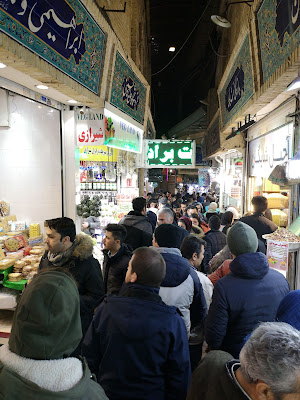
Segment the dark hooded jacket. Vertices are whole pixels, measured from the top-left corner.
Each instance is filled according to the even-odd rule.
[[[245,336],[252,332],[260,322],[274,321],[279,304],[282,299],[289,291],[289,287],[288,283],[282,274],[274,270],[269,268],[268,261],[264,254],[258,252],[256,253],[248,253],[237,256],[230,264],[230,273],[218,281],[215,286],[211,305],[208,314],[206,328],[206,340],[210,348],[223,350],[228,352],[237,358],[242,347]]]
[[[206,242],[207,244],[205,248],[204,258],[202,263],[203,267],[203,271],[204,273],[208,273],[209,269],[209,262],[213,257],[216,254],[225,247],[226,243],[226,235],[218,230],[209,230],[203,238]]]
[[[180,310],[183,319],[185,323],[188,335],[190,334],[190,330],[200,324],[205,319],[207,308],[202,286],[195,270],[190,265],[187,259],[183,258],[179,249],[173,248],[159,247],[161,248],[155,248],[163,257],[166,263],[166,273],[165,277],[161,283],[159,294],[165,303],[176,307]]]
[[[12,328],[8,345],[0,346],[0,398],[7,400],[51,400],[57,399],[108,400],[103,390],[95,381],[91,380],[91,374],[85,360],[69,357],[81,340],[82,334],[80,316],[80,302],[77,287],[72,278],[60,271],[53,270],[40,273],[33,278],[31,283],[25,289],[14,313]]]
[[[77,245],[71,256],[62,266],[63,268],[67,268],[77,282],[80,299],[80,312],[82,324],[83,335],[85,334],[93,317],[94,310],[99,304],[104,295],[103,279],[99,263],[93,256],[93,244],[92,240],[88,235],[80,234],[76,236]],[[46,251],[40,262],[39,270],[55,267],[48,259],[48,251]]]
[[[151,224],[145,216],[138,212],[134,211],[130,211],[119,223],[125,227],[127,232],[127,235],[124,241],[124,243],[130,246],[134,250],[140,247],[146,246],[148,247],[152,245],[152,239],[153,229]]]
[[[108,250],[103,250],[104,257],[103,264],[104,285],[104,289],[106,294],[118,294],[125,279],[126,274],[129,262],[132,256],[132,253],[128,246],[123,243],[119,250],[114,256],[110,257]]]
[[[165,305],[158,294],[158,289],[135,284],[127,284],[124,289],[121,296],[107,296],[98,308],[83,343],[83,354],[86,358],[91,371],[97,374],[98,381],[105,390],[110,400],[185,400],[190,378],[190,364],[187,337],[184,324],[175,307]]]

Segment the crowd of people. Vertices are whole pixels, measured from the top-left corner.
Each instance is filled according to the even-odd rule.
[[[167,400],[228,400],[242,399],[263,400],[300,400],[300,290],[291,291],[283,275],[269,267],[263,235],[274,231],[278,227],[264,215],[268,207],[266,198],[258,195],[252,199],[254,213],[240,218],[236,207],[229,207],[221,214],[214,194],[173,194],[166,192],[159,195],[148,194],[146,198],[137,196],[132,203],[133,209],[117,224],[107,225],[103,242],[103,266],[94,258],[92,238],[84,233],[76,234],[74,221],[66,217],[46,221],[46,251],[40,263],[39,272],[25,288],[16,309],[8,344],[0,347],[0,397],[4,399],[56,399]]]

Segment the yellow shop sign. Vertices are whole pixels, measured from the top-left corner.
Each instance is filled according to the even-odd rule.
[[[83,146],[79,147],[80,153],[80,160],[83,161],[102,161],[107,162],[105,161],[117,162],[118,152],[118,150],[113,148],[108,147],[104,145],[102,146]]]

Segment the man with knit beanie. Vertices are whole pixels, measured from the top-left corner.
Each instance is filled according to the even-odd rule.
[[[57,399],[108,400],[100,385],[91,379],[91,373],[85,361],[81,359],[70,357],[80,342],[82,335],[80,315],[80,300],[76,284],[71,275],[60,268],[45,270],[36,275],[24,291],[14,314],[12,328],[8,345],[0,346],[0,398],[7,400],[46,400]]]
[[[275,270],[269,268],[268,261],[264,254],[256,251],[258,244],[256,232],[248,225],[242,222],[236,222],[229,230],[227,234],[227,243],[234,260],[230,264],[231,273],[219,280],[215,286],[212,301],[207,318],[206,333],[206,340],[210,349],[219,349],[227,352],[238,358],[245,337],[261,322],[274,321],[279,304],[282,299],[289,291],[289,286],[284,276]]]
[[[185,400],[190,378],[190,362],[187,337],[184,324],[176,308],[165,304],[159,295],[159,288],[166,271],[166,265],[161,255],[152,248],[143,247],[135,250],[129,264],[125,280],[126,284],[118,296],[107,296],[98,308],[83,342],[83,354],[86,358],[91,371],[97,375],[98,381],[104,389],[110,400]]]

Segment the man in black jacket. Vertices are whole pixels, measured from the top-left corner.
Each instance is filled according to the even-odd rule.
[[[104,246],[103,254],[104,254],[103,268],[104,284],[104,289],[106,294],[118,294],[125,279],[127,268],[132,255],[132,252],[124,242],[127,232],[123,225],[115,224],[108,224],[103,242]]]
[[[219,231],[220,227],[220,219],[217,215],[213,215],[208,222],[210,229],[203,238],[207,244],[205,250],[204,257],[202,265],[202,272],[208,273],[209,269],[209,262],[213,257],[216,254],[225,247],[226,243],[226,235]]]
[[[127,234],[125,242],[128,245],[134,250],[139,247],[147,246],[147,247],[151,246],[152,242],[153,229],[151,224],[146,216],[146,199],[143,197],[138,197],[132,200],[133,210],[128,213],[128,214],[118,223],[126,228]]]
[[[66,268],[73,276],[77,283],[80,297],[80,311],[83,335],[85,334],[93,317],[94,310],[99,304],[104,295],[103,280],[99,263],[93,256],[93,244],[92,240],[88,235],[82,234],[76,235],[76,228],[73,220],[67,217],[45,220],[46,232],[46,251],[41,260],[39,270],[58,267]]]
[[[240,221],[245,223],[250,226],[254,229],[257,235],[258,239],[266,243],[265,239],[262,238],[262,235],[269,234],[273,232],[278,228],[276,224],[265,217],[263,213],[267,210],[268,206],[268,199],[263,196],[254,196],[251,201],[254,208],[254,214],[247,216],[241,218]]]

